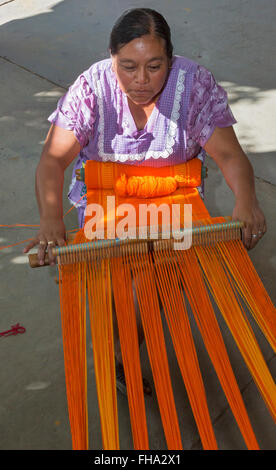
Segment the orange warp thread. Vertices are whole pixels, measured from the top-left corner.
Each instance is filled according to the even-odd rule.
[[[168,449],[183,449],[181,431],[176,408],[160,309],[159,298],[163,308],[179,366],[204,449],[218,449],[208,407],[208,399],[206,395],[185,301],[184,292],[190,304],[192,312],[224,392],[248,449],[260,449],[235,378],[209,296],[209,290],[221,312],[248,368],[272,416],[276,418],[276,396],[274,383],[241,303],[242,298],[273,347],[275,347],[275,309],[258,276],[241,241],[221,242],[214,246],[197,246],[185,251],[177,250],[169,252],[166,248],[148,253],[146,240],[140,252],[133,248],[117,257],[110,252],[102,258],[91,261],[89,251],[85,262],[59,266],[61,279],[60,290],[66,381],[69,415],[74,449],[88,448],[86,373],[85,293],[87,286],[93,349],[95,374],[100,415],[103,449],[119,449],[119,430],[116,389],[113,330],[112,294],[114,298],[126,383],[134,449],[150,449],[148,434],[132,287],[134,283],[165,437]],[[104,207],[104,222],[115,216],[115,225],[119,222],[116,213],[107,212],[107,196],[115,195],[116,207],[124,200],[138,208],[142,198],[147,197],[151,204],[192,204],[194,224],[204,220],[204,225],[225,220],[211,218],[195,187],[179,187],[185,172],[193,179],[199,170],[172,168],[153,173],[152,169],[134,168],[130,169],[124,166],[126,177],[122,176],[122,165],[92,164],[88,163],[85,179],[89,184],[87,188],[87,204],[96,203]],[[87,242],[83,229],[76,234],[75,243]],[[87,214],[84,222],[89,222],[92,215]]]

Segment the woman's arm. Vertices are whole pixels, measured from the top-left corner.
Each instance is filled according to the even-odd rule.
[[[243,241],[247,249],[252,249],[266,231],[266,224],[264,215],[260,208],[256,197],[255,188],[254,175],[252,166],[242,149],[239,143],[232,127],[219,128],[217,127],[204,147],[206,151],[219,167],[228,185],[231,189],[235,197],[235,206],[232,215],[233,220],[238,220],[244,222],[245,226],[243,232]]]
[[[43,264],[48,241],[61,246],[65,244],[65,228],[63,220],[63,190],[64,174],[65,170],[76,157],[81,149],[80,145],[73,132],[61,128],[57,126],[52,125],[47,136],[38,166],[36,172],[36,194],[40,216],[40,228],[36,236],[24,249],[25,254],[38,243],[38,260]],[[50,263],[55,262],[49,246],[48,254]]]

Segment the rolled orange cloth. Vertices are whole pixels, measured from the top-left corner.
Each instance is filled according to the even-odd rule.
[[[151,198],[161,196],[168,195],[176,191],[177,188],[185,185],[185,178],[179,175],[165,177],[155,176],[133,176],[127,177],[125,173],[116,180],[115,187],[115,192],[117,195],[122,197],[131,196],[142,198]]]
[[[154,177],[174,177],[178,175],[185,180],[184,186],[187,187],[194,188],[200,186],[202,182],[202,161],[196,157],[190,160],[177,165],[171,165],[164,167],[152,167],[138,166],[112,162],[101,162],[92,160],[88,160],[85,165],[85,183],[87,190],[92,189],[115,189],[117,181],[124,173],[128,179],[132,176],[137,177],[153,176]]]

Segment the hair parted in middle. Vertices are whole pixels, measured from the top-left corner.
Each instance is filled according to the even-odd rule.
[[[171,40],[171,35],[170,28],[164,17],[155,10],[147,8],[136,8],[134,9],[126,10],[117,20],[114,25],[110,35],[109,48],[112,55],[116,55],[121,47],[133,40],[141,37],[145,35],[153,34],[165,40],[166,47],[166,52],[169,59],[171,59],[173,54],[173,46]]]

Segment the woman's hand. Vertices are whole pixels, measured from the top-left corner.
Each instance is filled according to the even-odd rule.
[[[66,234],[65,226],[62,218],[41,218],[40,223],[40,228],[35,238],[24,248],[23,253],[28,253],[34,246],[38,245],[38,260],[40,265],[44,264],[46,250],[48,247],[48,252],[49,262],[51,265],[55,265],[55,258],[52,252],[52,248],[56,246],[65,246]]]
[[[258,202],[255,198],[253,202],[246,202],[243,198],[235,201],[236,203],[232,215],[232,219],[240,221],[244,223],[244,227],[242,231],[242,239],[245,246],[248,250],[254,248],[258,242],[260,240],[267,230],[265,218],[263,213],[259,206]]]

